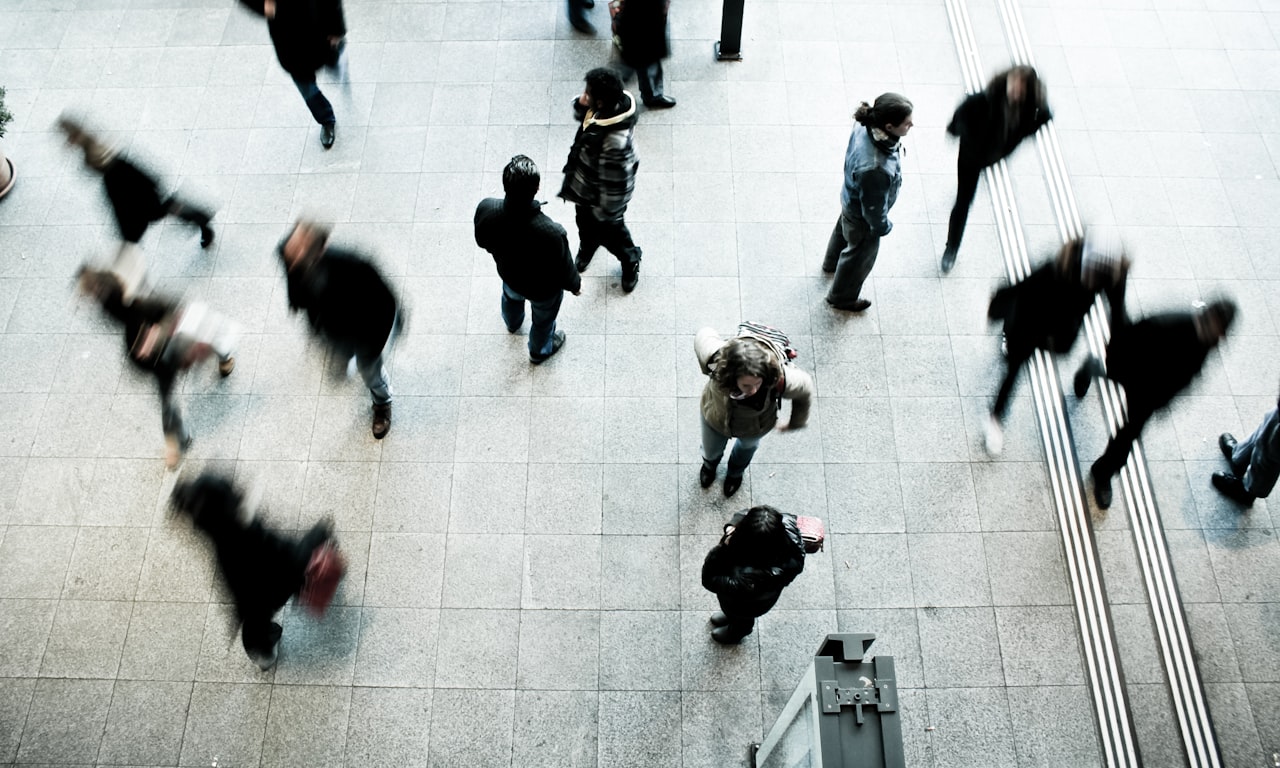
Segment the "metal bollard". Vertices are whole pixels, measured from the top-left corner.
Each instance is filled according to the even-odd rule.
[[[721,61],[730,60],[734,61],[742,59],[741,42],[744,0],[723,0],[721,39],[715,43],[714,49],[716,59]]]

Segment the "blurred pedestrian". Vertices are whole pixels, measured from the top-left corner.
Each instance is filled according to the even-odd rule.
[[[111,206],[120,236],[123,242],[113,268],[121,279],[125,301],[130,301],[139,290],[145,278],[145,260],[139,244],[149,225],[170,216],[174,216],[198,228],[201,234],[201,248],[207,248],[213,243],[215,234],[210,224],[213,214],[175,195],[163,195],[155,177],[123,155],[117,149],[93,134],[76,119],[64,115],[57,122],[58,128],[65,134],[67,143],[82,150],[86,167],[101,175],[105,193]]]
[[[577,30],[585,34],[592,35],[596,34],[596,28],[587,17],[587,11],[595,7],[595,0],[567,0],[568,16],[571,25]]]
[[[1034,68],[1026,65],[1019,65],[996,75],[984,91],[970,95],[958,106],[946,131],[960,140],[957,164],[958,183],[956,200],[950,215],[946,245],[941,261],[941,271],[945,274],[953,268],[982,170],[1009,156],[1022,140],[1032,135],[1052,118],[1047,102],[1046,91]]]
[[[1265,415],[1262,422],[1249,438],[1239,443],[1231,433],[1220,434],[1219,445],[1230,465],[1230,472],[1215,471],[1211,478],[1212,483],[1219,492],[1246,507],[1251,506],[1255,499],[1268,497],[1280,475],[1280,396],[1275,407]]]
[[[326,342],[337,355],[349,361],[352,357],[373,399],[372,435],[381,440],[391,428],[392,394],[390,380],[385,364],[392,342],[402,323],[402,314],[397,298],[374,265],[367,259],[353,252],[329,246],[330,230],[317,222],[300,220],[279,247],[279,255],[285,270],[290,311],[305,310],[312,330]]]
[[[584,91],[574,103],[574,114],[580,124],[564,169],[565,177],[559,196],[576,205],[576,220],[579,236],[579,248],[575,263],[579,272],[585,271],[598,248],[602,246],[621,262],[623,291],[630,292],[636,287],[642,251],[634,242],[623,217],[633,192],[638,161],[633,142],[636,122],[636,108],[633,95],[624,90],[622,82],[616,73],[606,68],[596,68],[586,74]]]
[[[912,127],[912,103],[897,93],[885,93],[877,97],[873,106],[863,101],[853,115],[857,123],[849,140],[845,157],[841,215],[830,237],[822,267],[823,271],[835,276],[825,301],[836,309],[859,313],[870,307],[871,302],[861,296],[862,288],[876,261],[880,239],[889,233],[893,226],[887,215],[896,200],[901,184],[899,155],[900,141]]]
[[[616,0],[619,9],[614,18],[615,40],[623,60],[629,67],[635,70],[642,101],[646,107],[657,109],[675,107],[676,100],[664,94],[662,60],[670,56],[670,41],[668,27],[669,0]]]
[[[702,372],[708,376],[700,401],[702,465],[699,476],[701,487],[706,489],[714,482],[718,465],[731,438],[736,440],[729,458],[723,492],[726,497],[732,497],[741,486],[744,474],[762,438],[775,428],[779,431],[803,428],[807,422],[814,384],[807,373],[791,363],[784,347],[751,324],[744,324],[736,337],[724,341],[713,328],[703,328],[695,335],[695,350]],[[790,421],[778,421],[782,399],[791,399]]]
[[[254,510],[246,508],[245,495],[226,478],[207,472],[189,481],[178,482],[171,498],[177,513],[186,515],[214,546],[219,573],[231,597],[241,627],[242,643],[247,655],[265,671],[276,663],[282,627],[272,619],[293,596],[313,613],[324,614],[347,567],[336,547],[330,524],[319,522],[299,537],[273,532],[252,516]]]
[[[239,0],[243,5],[267,20],[268,30],[280,65],[289,74],[321,130],[320,137],[322,146],[327,150],[334,144],[336,133],[336,117],[331,104],[318,87],[315,74],[322,68],[332,69],[344,83],[349,81],[345,52],[346,28],[341,0]]]
[[[126,304],[122,282],[114,272],[82,268],[77,275],[81,293],[96,299],[104,311],[123,326],[125,350],[132,363],[139,369],[153,376],[158,386],[162,410],[162,425],[166,443],[166,466],[175,467],[191,443],[191,434],[172,395],[178,374],[210,356],[217,356],[221,377],[231,375],[235,365],[233,354],[239,330],[236,324],[200,303],[181,304],[177,301],[156,296],[140,297]]]
[[[525,155],[515,155],[503,171],[504,199],[486,198],[477,207],[474,220],[476,242],[493,256],[502,281],[501,314],[509,332],[517,333],[523,323],[525,301],[531,306],[532,317],[528,346],[531,363],[540,364],[558,351],[565,344],[566,333],[556,330],[556,320],[565,290],[580,296],[581,278],[570,253],[566,230],[541,211],[542,203],[534,199],[540,185],[540,173],[535,163]]]
[[[1111,478],[1124,467],[1132,446],[1150,417],[1186,388],[1200,372],[1208,355],[1225,336],[1237,312],[1236,304],[1227,300],[1219,300],[1206,305],[1198,303],[1191,312],[1174,312],[1152,316],[1130,325],[1123,319],[1113,325],[1104,363],[1093,356],[1075,373],[1074,387],[1077,397],[1084,397],[1093,376],[1104,376],[1123,386],[1127,405],[1127,421],[1108,442],[1105,452],[1090,468],[1095,487],[1095,500],[1100,508],[1108,508],[1112,501]]]
[[[1056,258],[1040,266],[1016,284],[999,289],[991,299],[987,316],[992,320],[1003,320],[1004,328],[1006,373],[992,407],[985,434],[985,447],[990,456],[1000,455],[1003,443],[1002,425],[1013,388],[1020,371],[1037,348],[1056,354],[1065,354],[1072,348],[1087,313],[1099,293],[1105,293],[1112,315],[1113,328],[1123,322],[1125,288],[1129,264],[1118,243],[1110,242],[1094,229],[1088,236],[1071,240],[1060,248]]]
[[[721,644],[736,644],[752,632],[756,618],[765,614],[775,605],[782,592],[803,570],[805,553],[803,541],[794,516],[781,513],[776,508],[761,505],[738,514],[725,528],[721,541],[707,554],[702,571],[703,588],[716,594],[722,609],[709,617],[713,627],[711,637]]]

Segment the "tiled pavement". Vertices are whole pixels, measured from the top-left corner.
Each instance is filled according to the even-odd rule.
[[[986,460],[978,428],[999,367],[983,309],[1002,271],[988,195],[981,191],[956,272],[941,280],[934,269],[953,192],[952,145],[941,131],[962,90],[944,3],[749,2],[743,63],[714,63],[720,4],[707,0],[674,2],[668,88],[680,106],[640,117],[641,170],[628,220],[646,256],[638,291],[623,295],[614,262],[601,255],[561,314],[570,342],[556,360],[531,369],[522,339],[503,332],[491,259],[471,239],[473,204],[500,189],[500,167],[517,151],[539,162],[549,199],[574,130],[568,106],[587,68],[609,60],[609,42],[571,33],[559,2],[347,3],[354,82],[348,94],[327,85],[339,115],[338,145],[325,153],[298,95],[276,65],[262,23],[225,0],[0,0],[0,77],[16,119],[2,145],[21,175],[0,214],[0,765],[739,766],[825,632],[874,631],[898,663],[910,766],[1089,766],[1099,761],[1072,607],[1029,396],[1016,395],[1003,457]],[[1208,487],[1219,431],[1252,429],[1279,381],[1280,6],[1266,0],[1023,3],[1034,53],[1047,81],[1074,188],[1088,221],[1120,224],[1136,259],[1130,306],[1144,312],[1225,290],[1243,306],[1240,328],[1191,395],[1149,427],[1145,444],[1227,765],[1256,766],[1280,748],[1280,619],[1273,512],[1261,501],[1243,518]],[[354,566],[334,611],[319,624],[289,609],[280,666],[263,675],[245,659],[200,542],[164,511],[176,475],[163,471],[154,392],[122,362],[117,336],[70,292],[70,273],[83,258],[109,254],[114,236],[98,189],[48,130],[63,109],[78,108],[189,193],[217,207],[218,244],[206,253],[180,225],[157,226],[145,242],[161,289],[207,299],[247,326],[235,375],[190,374],[183,397],[197,437],[183,474],[212,465],[266,489],[266,518],[289,529],[332,515]],[[335,220],[339,239],[371,249],[411,302],[412,325],[394,360],[396,426],[380,444],[368,435],[366,395],[336,375],[288,311],[272,249],[290,219],[305,210]],[[744,316],[791,332],[819,389],[810,429],[767,439],[734,504],[697,487],[697,370],[691,336],[703,324],[729,331]],[[869,290],[875,306],[862,318],[830,313],[818,264],[836,213],[840,166],[853,105],[893,89],[916,101],[902,193]],[[725,517],[752,501],[825,517],[830,543],[741,648],[718,648],[706,636],[713,599],[699,587],[699,563]],[[1094,521],[1147,765],[1180,761],[1122,504]],[[1038,258],[1058,237],[1035,152],[1024,148],[1011,163],[1028,237]],[[969,7],[988,68],[1008,59],[994,2]],[[1082,458],[1101,450],[1101,416],[1093,400],[1069,408]],[[548,212],[570,225],[572,209],[553,199]]]

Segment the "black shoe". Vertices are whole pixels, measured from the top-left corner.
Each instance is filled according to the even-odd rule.
[[[871,306],[871,301],[864,299],[858,299],[853,302],[846,304],[837,304],[827,299],[828,303],[834,308],[838,310],[852,312],[863,312]]]
[[[700,484],[703,489],[709,488],[713,484],[716,477],[716,467],[703,463],[700,469],[699,476]]]
[[[726,476],[723,488],[723,493],[726,498],[731,497],[739,490],[743,481],[743,476],[732,477],[734,476]]]
[[[671,97],[663,95],[657,95],[650,99],[643,102],[646,107],[653,109],[664,109],[674,107],[677,103],[675,99]]]
[[[581,273],[585,272],[592,260],[594,255],[594,252],[589,254],[580,250],[575,259],[575,266],[578,272]]]
[[[1111,482],[1111,476],[1101,477],[1096,469],[1096,462],[1090,471],[1094,484],[1094,496],[1098,507],[1102,509],[1109,509],[1113,500],[1113,494]]]
[[[710,633],[713,640],[721,644],[734,645],[739,644],[746,635],[735,635],[729,632],[727,627],[720,627],[715,629]]]
[[[954,267],[957,255],[957,249],[947,247],[942,255],[940,267],[941,271],[944,275],[949,273]]]
[[[586,19],[585,15],[577,14],[570,14],[569,20],[571,25],[578,31],[585,34],[592,35],[596,35],[596,28],[590,21]]]
[[[621,284],[622,289],[628,293],[632,292],[637,285],[638,281],[639,261],[629,263],[624,263]]]
[[[581,7],[588,9],[593,9],[595,6],[595,0],[580,0]]]
[[[371,426],[372,435],[376,439],[381,440],[387,435],[391,426],[392,410],[391,403],[381,405],[375,404],[373,407],[373,418]]]
[[[729,622],[729,618],[723,612],[717,611],[712,614],[709,619],[710,623],[716,628],[726,626]]]
[[[1238,444],[1236,439],[1231,433],[1222,433],[1219,438],[1218,444],[1222,452],[1228,461],[1231,462],[1235,450]]]
[[[566,340],[566,334],[562,331],[555,331],[552,338],[552,348],[551,352],[545,355],[530,355],[530,362],[536,365],[541,364],[554,355],[562,348]]]
[[[1090,356],[1075,374],[1073,384],[1074,391],[1077,398],[1083,398],[1088,391],[1093,377],[1101,377],[1106,375],[1105,367],[1098,358]]]
[[[211,246],[215,238],[215,234],[211,227],[205,225],[201,227],[201,246],[204,250]]]
[[[327,150],[333,146],[336,136],[336,123],[326,123],[321,126],[321,136],[320,136],[322,147]]]
[[[1212,485],[1221,493],[1245,507],[1250,507],[1256,498],[1254,494],[1248,492],[1244,487],[1241,479],[1231,474],[1215,470],[1211,477]]]

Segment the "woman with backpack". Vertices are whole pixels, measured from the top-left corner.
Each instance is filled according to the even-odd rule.
[[[702,372],[709,377],[701,397],[701,433],[702,465],[699,478],[702,489],[708,488],[715,480],[717,468],[730,438],[736,439],[729,460],[723,491],[726,497],[732,497],[741,486],[744,473],[764,435],[776,428],[780,431],[803,428],[807,421],[813,389],[812,379],[807,373],[790,363],[791,354],[785,336],[767,327],[744,322],[735,337],[725,342],[713,328],[703,328],[695,335],[695,350]],[[782,398],[792,400],[790,421],[778,421]]]
[[[781,513],[773,507],[761,505],[738,514],[726,526],[720,543],[709,552],[704,562],[702,580],[704,588],[716,594],[722,609],[709,618],[713,626],[711,637],[721,644],[735,644],[751,633],[756,618],[768,612],[778,600],[782,591],[803,571],[805,552],[803,540],[795,516]]]

